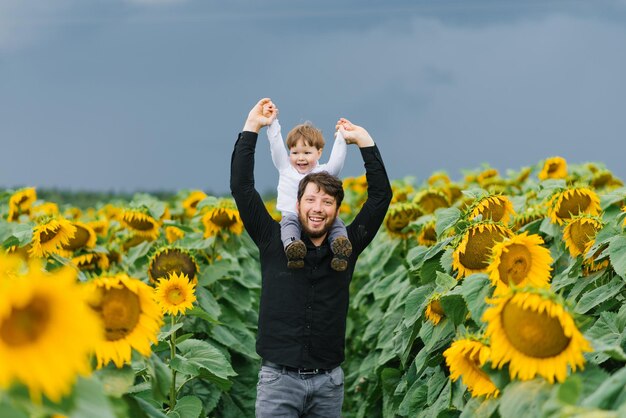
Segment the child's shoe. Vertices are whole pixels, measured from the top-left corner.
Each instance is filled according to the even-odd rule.
[[[304,258],[307,252],[306,246],[302,240],[295,240],[285,247],[285,251],[288,261],[287,266],[291,269],[298,269],[304,267]]]
[[[351,243],[347,237],[341,236],[335,239],[331,244],[331,249],[334,255],[331,261],[331,268],[336,271],[345,271],[348,266],[348,260],[352,253],[352,247]]]

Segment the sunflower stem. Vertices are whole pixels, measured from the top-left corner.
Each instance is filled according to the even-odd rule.
[[[176,388],[176,370],[172,369],[172,381],[170,389],[170,410],[174,409],[176,405],[176,397],[177,393]],[[176,330],[170,334],[170,356],[171,354],[170,363],[170,368],[172,362],[175,357],[176,353]],[[171,318],[171,328],[173,329],[176,323],[174,314],[169,318]]]

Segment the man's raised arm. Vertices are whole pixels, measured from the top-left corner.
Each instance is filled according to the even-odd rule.
[[[276,117],[276,111],[270,111],[270,116],[264,116],[264,107],[267,115],[267,109],[276,109],[268,98],[259,101],[250,111],[245,123],[243,130],[239,135],[231,159],[231,172],[230,187],[244,225],[254,242],[258,245],[268,238],[274,221],[267,211],[259,194],[255,189],[254,178],[254,157],[259,129],[270,124]]]
[[[368,187],[368,197],[359,213],[348,227],[349,235],[355,253],[360,254],[374,237],[383,221],[392,198],[392,189],[379,151],[369,133],[363,128],[354,124],[343,118],[337,122],[337,128],[342,134],[348,144],[356,144],[360,149],[364,162]]]

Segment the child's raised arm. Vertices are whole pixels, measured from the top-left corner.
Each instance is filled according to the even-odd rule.
[[[278,108],[274,107],[263,108],[263,113],[268,116],[273,113],[277,116],[268,127],[267,132],[268,139],[270,144],[270,148],[272,160],[276,168],[280,171],[290,166],[289,156],[286,150],[281,133],[281,127],[278,121],[277,114],[278,116]]]
[[[347,144],[344,138],[342,133],[338,130],[335,135],[335,139],[331,153],[328,161],[325,167],[326,171],[334,176],[338,176],[343,168],[347,151]]]

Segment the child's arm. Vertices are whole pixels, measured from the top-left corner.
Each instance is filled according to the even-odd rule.
[[[276,118],[267,129],[267,134],[270,145],[270,148],[272,160],[276,168],[280,171],[286,168],[290,165],[289,156],[285,147],[281,133],[281,126]]]
[[[329,173],[335,176],[339,176],[344,164],[347,151],[347,145],[345,140],[341,132],[337,130],[334,143],[329,159],[324,169]]]

